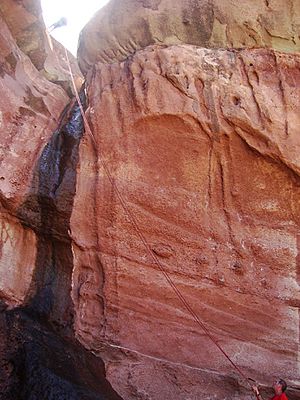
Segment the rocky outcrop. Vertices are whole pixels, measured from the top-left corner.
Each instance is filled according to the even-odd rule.
[[[245,50],[217,50],[183,46],[151,46],[120,63],[96,64],[88,82],[89,118],[92,133],[81,144],[76,194],[71,218],[74,264],[72,289],[75,308],[75,327],[78,337],[85,347],[104,357],[109,378],[119,393],[126,399],[181,399],[212,398],[251,399],[251,394],[246,384],[186,311],[155,264],[128,217],[128,209],[150,247],[194,310],[245,374],[270,387],[273,378],[284,375],[290,384],[289,398],[299,398],[298,359],[299,331],[299,201],[300,169],[298,128],[300,123],[298,112],[300,93],[299,55],[282,53],[267,49]],[[120,202],[119,192],[127,206],[125,211]]]
[[[72,331],[73,317],[73,306],[70,294],[73,259],[69,234],[69,222],[75,189],[79,142],[83,132],[82,120],[78,105],[74,102],[64,61],[56,64],[61,47],[54,44],[52,50],[40,17],[40,9],[38,1],[4,1],[0,5],[0,123],[1,127],[0,146],[0,340],[0,398],[4,400],[65,399],[120,399],[106,380],[102,360],[87,352],[75,339]],[[49,66],[59,73],[58,78],[49,72]]]
[[[50,81],[60,85],[71,95],[73,91],[70,79],[64,47],[48,34],[43,21],[40,0],[34,0],[19,1],[9,0],[3,0],[0,4],[0,15],[9,29],[10,33],[21,52],[27,56],[38,71]],[[79,90],[83,82],[82,76],[80,72],[76,61],[72,55],[68,52],[68,54],[74,75],[78,90]]]
[[[246,384],[186,311],[153,261],[156,257],[196,313],[243,372],[263,384],[266,399],[273,378],[284,375],[289,382],[289,398],[299,398],[298,359],[299,333],[299,175],[300,169],[298,128],[299,124],[299,39],[300,9],[297,1],[246,1],[238,3],[229,1],[162,1],[113,0],[88,23],[81,35],[78,55],[81,69],[88,78],[89,119],[92,130],[80,147],[80,163],[75,200],[71,218],[74,264],[72,283],[77,337],[85,347],[104,357],[110,381],[125,399],[213,398],[251,399],[251,394]]]
[[[0,288],[3,297],[7,298],[9,303],[22,304],[29,290],[35,262],[37,237],[34,231],[24,228],[18,217],[18,209],[30,191],[35,167],[42,150],[57,127],[62,112],[70,100],[67,94],[61,87],[46,80],[29,59],[19,48],[4,20],[1,18],[0,31],[0,41],[1,73],[0,77],[1,87],[1,97],[0,101],[2,134],[0,138],[0,145],[1,175],[0,179],[1,219]]]
[[[83,30],[79,45],[79,64],[82,71],[86,73],[96,62],[109,63],[123,60],[136,51],[149,45],[158,44],[191,44],[203,47],[224,48],[239,48],[262,47],[272,48],[276,50],[292,52],[300,50],[299,28],[300,24],[300,9],[298,0],[257,0],[236,2],[228,0],[182,0],[174,2],[173,0],[111,0],[108,5],[98,12]]]
[[[120,399],[109,384],[125,399],[155,400],[174,399],[252,399],[249,388],[183,306],[154,261],[160,265],[204,324],[245,375],[261,382],[265,399],[271,396],[268,390],[273,378],[284,375],[289,385],[289,400],[299,399],[299,219],[300,160],[299,155],[299,53],[299,9],[295,1],[243,1],[238,8],[230,1],[117,1],[113,1],[93,19],[82,34],[79,53],[81,69],[87,76],[87,103],[84,89],[80,95],[91,129],[84,134],[80,109],[72,97],[63,48],[47,37],[37,0],[2,0],[0,6],[0,122],[2,130],[0,141],[0,397],[6,400],[61,399]]]

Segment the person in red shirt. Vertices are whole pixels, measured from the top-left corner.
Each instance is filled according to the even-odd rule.
[[[282,379],[280,379],[275,382],[274,381],[273,387],[275,394],[270,400],[288,400],[288,399],[285,393],[287,386],[286,382]],[[263,400],[262,396],[260,394],[257,386],[253,386],[253,390],[258,400]]]

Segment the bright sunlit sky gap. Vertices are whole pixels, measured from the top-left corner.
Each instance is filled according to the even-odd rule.
[[[53,37],[61,43],[76,56],[78,39],[80,32],[84,26],[94,14],[98,10],[108,3],[109,0],[41,0],[44,20],[47,27],[49,27],[63,17],[66,17],[68,22],[66,26],[55,29],[51,34]]]

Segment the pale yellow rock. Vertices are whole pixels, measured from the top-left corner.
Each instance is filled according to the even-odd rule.
[[[192,44],[203,47],[226,48],[241,48],[264,47],[287,52],[300,51],[299,31],[300,23],[300,0],[247,0],[238,2],[234,0],[180,0],[175,2],[171,0],[111,0],[109,4],[97,13],[83,30],[80,38],[78,56],[81,69],[86,73],[93,64],[98,61],[110,63],[123,60],[138,50],[152,44]]]

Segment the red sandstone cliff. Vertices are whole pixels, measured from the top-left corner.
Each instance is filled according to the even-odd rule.
[[[11,1],[2,1],[0,7],[0,57],[1,61],[0,74],[1,95],[0,100],[1,146],[0,150],[1,158],[0,196],[1,202],[1,242],[0,265],[0,289],[2,297],[7,299],[8,304],[21,304],[28,294],[34,270],[37,237],[34,231],[23,227],[18,217],[18,209],[30,193],[33,176],[36,164],[42,150],[49,140],[53,132],[58,126],[60,115],[70,100],[66,92],[58,85],[47,80],[41,71],[46,55],[44,45],[40,42],[36,44],[26,32],[26,26],[33,27],[31,33],[39,37],[42,29],[38,16],[30,14],[24,5]],[[32,48],[26,53],[18,45],[18,41],[22,42],[23,47]],[[24,37],[29,37],[27,42],[21,36],[25,30]],[[10,26],[14,26],[14,31],[10,30]],[[39,31],[35,32],[38,25]],[[32,225],[37,221],[31,221]]]
[[[299,6],[298,2],[262,1],[236,3],[227,1],[159,1],[115,0],[97,14],[83,31],[79,49],[79,63],[88,76],[88,116],[94,138],[86,135],[80,146],[77,186],[71,221],[74,261],[72,294],[76,312],[75,329],[82,344],[105,358],[109,378],[118,392],[126,399],[252,399],[246,384],[186,311],[155,264],[137,234],[118,198],[117,187],[151,248],[182,293],[225,350],[246,375],[269,387],[275,377],[284,376],[297,391],[290,390],[290,397],[299,398],[299,219],[300,215],[299,100],[300,96],[299,49]],[[111,185],[101,161],[106,164],[115,182]],[[173,45],[169,43],[189,43],[201,46]],[[155,42],[163,45],[140,49]]]
[[[0,128],[0,293],[0,398],[4,400],[63,399],[120,399],[106,380],[103,362],[87,351],[75,340],[73,333],[73,307],[70,294],[73,261],[69,233],[69,222],[75,188],[79,141],[83,130],[79,109],[74,102],[62,46],[54,42],[52,52],[46,35],[39,2],[34,0],[15,1],[3,0],[0,4]],[[75,61],[71,60],[78,84],[82,78]]]
[[[73,297],[76,309],[76,331],[82,343],[99,354],[106,348],[108,374],[115,387],[125,399],[144,398],[158,399],[177,398],[197,399],[204,381],[207,385],[205,398],[250,398],[238,384],[243,384],[224,357],[194,322],[178,300],[162,275],[157,269],[128,219],[98,159],[104,160],[151,247],[193,308],[225,349],[246,374],[266,384],[274,377],[284,374],[293,385],[298,381],[299,305],[298,269],[299,229],[299,117],[297,110],[300,82],[299,57],[267,50],[237,51],[209,50],[186,46],[154,47],[141,51],[125,62],[108,65],[98,64],[89,83],[89,116],[96,143],[86,136],[80,147],[80,163],[74,207],[71,220],[74,258]],[[125,347],[126,351],[115,350],[114,345]]]
[[[243,373],[262,383],[265,397],[274,377],[287,378],[289,400],[299,399],[299,219],[300,215],[299,102],[299,1],[261,0],[240,2],[195,0],[113,0],[84,28],[79,48],[79,63],[86,76],[87,100],[81,95],[93,135],[84,133],[78,106],[74,104],[62,48],[54,42],[54,52],[49,48],[38,0],[3,0],[0,5],[0,101],[1,147],[0,206],[1,220],[0,261],[0,398],[7,400],[43,398],[50,399],[120,399],[105,380],[103,358],[108,379],[122,398],[143,400],[252,399],[253,395],[246,384],[186,311],[151,258],[120,203],[117,188],[152,251],[200,318]],[[111,183],[103,167],[103,160],[112,177]]]

